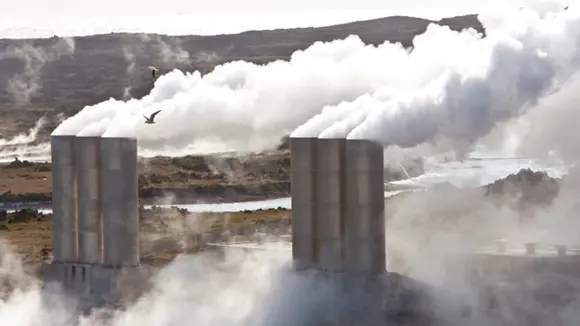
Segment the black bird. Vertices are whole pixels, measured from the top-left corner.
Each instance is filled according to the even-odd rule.
[[[155,79],[156,77],[156,73],[158,70],[158,69],[152,66],[149,66],[150,71],[151,70],[153,78]]]
[[[144,115],[143,116],[145,119],[145,123],[148,124],[154,124],[155,122],[154,120],[156,115],[160,112],[162,111],[160,110],[157,111],[153,113],[148,117]]]

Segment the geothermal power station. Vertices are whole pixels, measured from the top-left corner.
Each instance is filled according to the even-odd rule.
[[[407,294],[421,292],[419,297],[425,298],[424,291],[432,287],[387,271],[387,252],[385,242],[385,209],[383,148],[379,143],[363,140],[307,138],[291,138],[292,226],[292,260],[296,273],[312,273],[320,280],[335,287],[334,297],[340,298],[330,306],[322,306],[316,312],[325,315],[330,314],[341,321],[337,325],[359,325],[363,318],[373,325],[391,311],[399,316],[403,310],[410,311],[420,306],[418,297]],[[139,211],[136,139],[98,137],[52,136],[53,190],[53,259],[42,266],[44,281],[55,281],[89,307],[107,304],[118,304],[138,296],[153,273],[151,268],[140,265],[139,242]],[[533,273],[557,273],[577,277],[580,273],[580,259],[577,252],[560,245],[553,248],[537,248],[532,242],[518,250],[507,250],[504,243],[498,243],[496,248],[454,255],[448,265],[456,263],[467,268],[475,285],[499,283]],[[454,278],[451,270],[448,277]]]
[[[138,284],[142,276],[146,277],[147,269],[140,266],[139,237],[137,154],[137,139],[66,136],[52,136],[51,143],[53,170],[53,260],[42,265],[45,280],[55,280],[62,284],[64,289],[79,295],[86,303],[96,304],[119,301],[132,288],[131,283]]]

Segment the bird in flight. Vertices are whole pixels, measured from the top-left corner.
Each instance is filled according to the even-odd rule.
[[[156,74],[158,70],[158,69],[153,66],[149,66],[150,71],[151,70],[153,78],[156,78]]]
[[[154,124],[155,122],[154,120],[156,115],[162,110],[159,110],[153,113],[148,117],[144,115],[143,116],[145,119],[145,123],[148,124]]]

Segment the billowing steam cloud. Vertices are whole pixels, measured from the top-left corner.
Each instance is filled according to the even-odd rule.
[[[169,144],[175,147],[198,146],[197,150],[238,150],[259,149],[276,144],[280,138],[308,119],[326,105],[334,105],[346,100],[353,100],[386,84],[397,85],[397,78],[405,75],[404,71],[396,72],[396,65],[382,58],[405,53],[401,46],[387,43],[377,47],[364,45],[358,37],[351,37],[345,40],[315,44],[306,50],[294,53],[290,62],[277,61],[264,66],[243,62],[233,62],[219,66],[211,73],[202,77],[198,72],[190,74],[174,71],[159,78],[150,94],[141,99],[124,102],[110,100],[84,109],[72,118],[67,120],[55,130],[54,134],[73,134],[95,130],[107,131],[107,135],[138,135],[142,146],[153,148],[162,148]],[[157,117],[158,123],[144,128],[142,114],[148,115],[159,109],[163,110]]]
[[[489,148],[497,148],[512,152],[519,155],[535,157],[551,162],[554,158],[561,158],[570,163],[577,163],[580,156],[580,149],[577,144],[577,140],[580,135],[577,128],[566,128],[571,122],[580,119],[580,112],[577,105],[580,99],[579,88],[580,90],[580,75],[577,74],[562,86],[561,90],[546,97],[534,108],[518,119],[503,124],[482,141]]]
[[[7,82],[6,90],[13,98],[17,103],[22,104],[28,103],[33,96],[42,88],[41,70],[46,63],[56,60],[61,56],[73,54],[75,50],[75,43],[73,38],[62,38],[55,44],[47,49],[42,48],[27,44],[21,47],[9,47],[5,52],[0,54],[0,60],[8,58],[15,58],[23,60],[25,64],[23,72],[16,75]]]
[[[188,147],[193,151],[226,150],[256,150],[275,145],[280,138],[320,112],[317,117],[294,132],[294,136],[306,135],[376,139],[386,144],[410,147],[428,141],[446,141],[454,147],[471,142],[488,133],[497,122],[522,114],[548,92],[556,90],[578,67],[579,12],[571,8],[554,12],[538,12],[522,10],[509,15],[494,17],[481,17],[488,30],[488,37],[484,38],[470,30],[459,33],[440,26],[430,26],[426,33],[416,38],[413,51],[409,52],[399,45],[387,43],[377,46],[365,46],[358,37],[313,45],[308,49],[294,53],[289,62],[276,61],[262,67],[241,61],[224,64],[205,76],[174,71],[159,78],[150,94],[142,99],[123,102],[111,100],[86,108],[55,130],[54,134],[104,132],[106,136],[138,136],[143,148]],[[156,125],[145,125],[141,116],[162,109]]]
[[[469,32],[457,33],[445,28],[430,26],[426,33],[416,39],[414,51],[407,55],[400,63],[410,71],[424,71],[414,64],[418,58],[433,63],[433,73],[421,87],[411,90],[397,91],[390,87],[383,87],[373,94],[363,96],[351,102],[325,108],[321,113],[293,132],[294,137],[350,138],[377,140],[388,146],[413,147],[429,141],[447,140],[461,150],[479,138],[488,134],[498,123],[520,115],[536,105],[539,99],[551,92],[557,92],[561,86],[580,67],[578,42],[580,38],[580,13],[571,9],[557,12],[539,13],[524,9],[510,20],[479,16],[486,29],[487,37],[483,39],[478,35]]]

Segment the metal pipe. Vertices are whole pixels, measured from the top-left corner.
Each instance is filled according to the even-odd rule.
[[[339,272],[344,270],[344,216],[346,212],[344,179],[345,177],[345,139],[318,139],[317,162],[317,215],[319,223],[317,238],[319,242],[319,257],[317,266],[321,270],[326,271]]]
[[[365,140],[346,140],[346,162],[345,166],[346,176],[345,184],[347,212],[345,217],[346,221],[346,264],[345,268],[346,272],[382,274],[386,269],[385,218],[384,184],[384,168],[383,147],[377,143]]]
[[[317,259],[316,255],[317,251],[314,239],[317,227],[316,210],[317,182],[316,174],[317,158],[317,138],[290,138],[291,163],[291,201],[292,223],[292,252],[294,267],[297,269],[313,268]]]
[[[101,141],[101,178],[104,248],[104,261],[106,265],[118,267],[123,266],[134,266],[139,265],[139,220],[138,197],[137,150],[137,139],[125,138],[108,138],[104,137]]]
[[[75,144],[75,149],[77,168],[78,212],[78,230],[79,262],[87,264],[95,264],[103,262],[102,244],[102,225],[101,202],[100,153],[101,137],[76,137]]]
[[[77,191],[75,159],[74,148],[75,136],[51,136],[52,187],[53,227],[53,257],[56,262],[69,263],[76,262],[78,257],[77,226]]]

